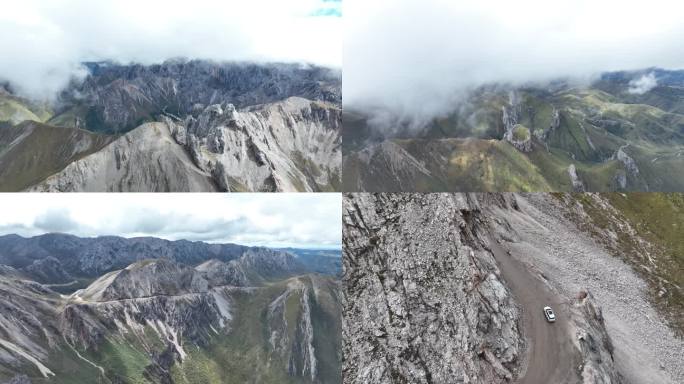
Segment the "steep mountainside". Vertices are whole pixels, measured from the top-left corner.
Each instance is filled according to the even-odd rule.
[[[113,63],[85,63],[90,75],[82,82],[73,84],[61,94],[57,110],[49,122],[61,126],[77,126],[93,131],[120,132],[132,129],[162,113],[185,116],[198,108],[214,104],[229,103],[240,109],[249,106],[275,102],[294,96],[331,103],[341,107],[341,77],[339,71],[320,67],[288,64],[219,63],[201,60],[170,60],[161,64],[148,66],[134,64],[130,65],[121,65]]]
[[[346,194],[343,209],[343,293],[343,375],[349,383],[438,382],[500,383],[513,381],[523,383],[555,382],[572,383],[677,383],[684,378],[681,364],[684,342],[677,334],[681,325],[668,320],[681,311],[674,300],[680,285],[652,267],[653,263],[664,268],[672,256],[652,251],[643,258],[620,254],[627,248],[615,230],[619,227],[644,249],[664,245],[648,237],[644,227],[653,228],[661,221],[640,217],[639,225],[614,195],[590,195],[589,200],[614,216],[601,216],[586,209],[585,195],[513,194]],[[591,230],[575,219],[581,213],[586,211],[612,232]],[[546,322],[541,308],[551,305],[558,316],[555,323]],[[655,281],[667,289],[666,298],[657,299]],[[668,214],[669,223],[682,221]],[[626,223],[640,227],[635,234]],[[671,245],[659,249],[674,250]]]
[[[263,278],[234,284],[233,276],[206,273],[216,271],[205,263],[195,268],[166,259],[148,259],[102,275],[88,286],[69,295],[59,295],[43,285],[26,279],[20,271],[4,266],[0,273],[0,382],[11,379],[28,383],[221,383],[340,383],[340,313],[339,283],[332,277],[306,273],[291,255],[280,252],[248,249],[243,255],[226,263],[213,259],[211,264],[238,265],[247,277],[268,276],[269,280]]]
[[[14,126],[0,126],[0,191],[19,191],[39,182],[73,162],[102,149],[115,139],[111,136],[105,136],[74,128],[59,128],[31,121],[27,121]]]
[[[648,71],[607,73],[591,85],[579,86],[562,82],[513,88],[505,85],[488,85],[474,90],[446,116],[436,119],[417,136],[400,127],[395,129],[396,137],[385,140],[362,112],[345,111],[344,189],[348,191],[375,191],[386,190],[409,191],[619,191],[684,191],[684,116],[683,71],[646,70]],[[657,80],[657,86],[640,94],[631,90],[631,81],[651,73]]]
[[[52,191],[69,192],[73,191],[96,192],[120,192],[127,191],[154,192],[177,191],[204,192],[217,190],[210,175],[196,167],[189,155],[173,139],[168,126],[164,123],[147,123],[123,136],[101,150],[68,165],[61,171],[45,179],[37,185],[30,188],[31,191],[47,192]]]
[[[44,103],[36,103],[26,99],[14,95],[0,83],[0,122],[8,122],[13,124],[17,124],[27,120],[39,122],[44,122],[52,115],[52,111],[49,106]]]
[[[280,64],[221,63],[177,60],[151,66],[87,63],[90,73],[83,81],[74,81],[56,100],[46,107],[13,95],[3,87],[0,99],[0,160],[10,170],[0,175],[0,190],[81,191],[338,191],[341,185],[341,77],[339,71],[312,66]],[[31,134],[30,128],[43,121],[42,130],[55,135],[74,131],[65,138]],[[97,132],[99,146],[69,137]],[[34,138],[20,146],[18,137]]]

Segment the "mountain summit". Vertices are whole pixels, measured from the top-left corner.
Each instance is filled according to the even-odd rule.
[[[292,64],[221,63],[199,60],[172,60],[156,65],[86,63],[89,73],[83,80],[75,80],[50,103],[39,103],[13,94],[10,87],[3,87],[0,93],[0,148],[0,190],[75,191],[339,191],[341,180],[341,75],[339,71],[322,67]]]

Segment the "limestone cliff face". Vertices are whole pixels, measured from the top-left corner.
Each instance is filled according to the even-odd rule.
[[[518,365],[523,344],[517,325],[520,314],[508,288],[502,282],[494,258],[484,247],[485,243],[477,229],[483,225],[477,200],[473,196],[441,194],[346,194],[344,205],[344,274],[343,375],[347,383],[381,383],[404,382],[421,383],[474,382],[504,382],[512,377],[511,369]]]
[[[185,146],[198,166],[213,177],[219,188],[230,191],[314,191],[338,189],[340,182],[341,150],[341,109],[331,104],[293,97],[276,103],[251,107],[238,111],[232,104],[210,105],[197,115],[188,117],[184,122],[174,125],[174,136],[178,142]]]
[[[300,280],[296,279],[289,282],[286,290],[268,305],[267,317],[270,339],[269,337],[270,351],[274,354],[287,357],[288,363],[288,372],[293,376],[301,376],[315,382],[317,375],[317,361],[313,344],[312,314],[309,302],[311,293],[309,286]],[[290,311],[294,310],[297,316],[288,318],[288,300],[290,304]]]
[[[46,364],[52,348],[60,342],[59,332],[52,321],[58,314],[56,304],[59,300],[58,295],[41,285],[24,279],[18,271],[5,266],[0,272],[0,366],[3,372],[7,371],[21,373],[17,368],[25,364],[32,369],[41,377],[45,378],[56,375]]]
[[[66,168],[28,190],[35,191],[148,191],[152,192],[173,191],[338,191],[341,181],[341,109],[331,104],[299,98],[290,98],[276,103],[252,107],[237,111],[231,104],[211,105],[183,120],[166,116],[159,122],[145,124],[126,134],[98,152],[70,164]]]
[[[521,208],[518,196],[510,194],[346,194],[343,208],[343,260],[344,264],[343,339],[343,376],[346,383],[504,383],[513,382],[534,383],[545,378],[555,382],[601,383],[623,383],[614,360],[613,345],[601,310],[591,294],[585,290],[571,298],[558,292],[555,281],[549,281],[541,267],[520,262],[512,245],[519,241],[519,222],[531,223],[534,229],[540,225]],[[550,325],[541,313],[545,305],[553,305],[560,318]]]

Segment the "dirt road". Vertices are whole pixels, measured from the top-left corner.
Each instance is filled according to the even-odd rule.
[[[535,275],[512,255],[508,254],[493,238],[490,242],[492,251],[501,271],[504,280],[521,306],[523,330],[527,343],[527,367],[517,382],[526,384],[549,383],[575,383],[578,379],[573,368],[579,363],[575,361],[577,357],[571,338],[566,315],[566,305],[560,297],[552,292],[539,277]],[[553,308],[557,316],[557,322],[548,324],[543,313],[543,307],[548,305]]]

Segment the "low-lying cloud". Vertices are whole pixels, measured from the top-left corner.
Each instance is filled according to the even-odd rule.
[[[649,2],[568,0],[550,2],[543,0],[500,1],[494,0],[466,1],[429,0],[379,1],[345,0],[344,77],[343,88],[345,108],[372,110],[376,125],[404,123],[418,128],[429,120],[451,110],[465,91],[485,83],[511,83],[539,82],[561,77],[584,82],[603,71],[638,69],[655,66],[669,68],[684,68],[684,50],[680,49],[684,36],[684,25],[681,21],[684,3],[670,0],[654,0]]]
[[[630,81],[629,84],[628,92],[632,94],[637,94],[641,95],[655,88],[658,84],[656,77],[653,73],[649,73],[641,76],[640,78]]]
[[[127,237],[149,236],[175,240],[182,239],[215,243],[235,243],[258,246],[311,248],[339,248],[341,243],[341,194],[259,194],[233,195],[209,194],[89,194],[83,195],[11,194],[0,199],[0,235],[11,234],[30,236],[56,232],[88,237],[111,235]]]
[[[79,64],[84,61],[110,60],[121,62],[157,63],[170,58],[181,57],[219,60],[304,62],[337,67],[341,65],[342,24],[340,2],[321,0],[194,0],[190,2],[178,0],[24,0],[4,2],[0,16],[0,80],[9,81],[20,93],[36,98],[48,97],[64,87],[72,77],[84,76],[84,70]]]

